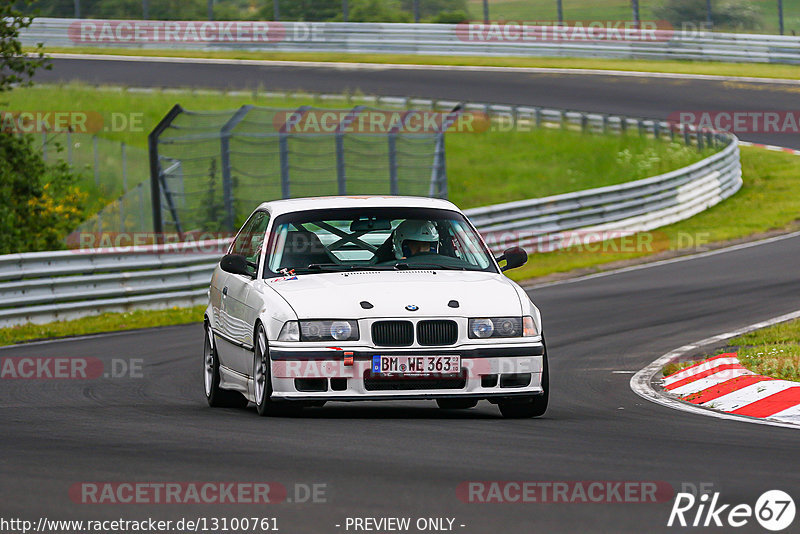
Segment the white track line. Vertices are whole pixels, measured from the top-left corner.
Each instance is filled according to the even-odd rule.
[[[800,231],[790,233],[722,248],[709,251],[677,257],[669,259],[645,263],[628,267],[595,273],[578,277],[527,286],[523,286],[524,290],[538,289],[553,286],[574,283],[592,279],[605,277],[633,271],[658,267],[662,266],[731,252],[793,238],[800,236]]]
[[[667,364],[686,354],[708,345],[713,345],[748,332],[768,327],[780,323],[795,319],[800,318],[800,309],[777,317],[704,339],[692,344],[688,344],[678,348],[662,356],[638,372],[631,378],[630,387],[639,396],[649,401],[682,411],[723,419],[733,420],[780,427],[799,429],[800,425],[787,422],[782,422],[718,412],[689,403],[680,401],[652,387],[651,380]],[[794,418],[800,422],[800,416],[795,415]],[[784,420],[792,420],[792,417],[788,417]]]
[[[680,80],[687,79],[792,85],[800,85],[800,80],[790,79],[732,76],[673,73],[594,69],[580,69],[537,67],[474,66],[464,65],[438,65],[390,63],[334,62],[274,60],[239,59],[153,56],[137,56],[102,54],[51,53],[47,56],[58,59],[81,59],[141,62],[222,64],[260,66],[327,68],[350,70],[413,70],[418,71],[427,70],[476,72],[505,72],[612,76],[646,78],[676,79]]]

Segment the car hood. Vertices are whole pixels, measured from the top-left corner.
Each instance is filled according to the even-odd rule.
[[[520,316],[523,310],[513,283],[504,276],[495,273],[435,270],[437,271],[374,271],[339,273],[324,273],[300,275],[294,278],[272,278],[264,280],[264,284],[279,293],[290,305],[301,319],[311,318],[328,319],[340,318],[403,317],[436,316],[453,317]],[[370,303],[373,307],[365,310],[361,304],[362,300]],[[456,308],[448,306],[453,299],[460,305]],[[419,310],[409,311],[405,306],[416,306]]]

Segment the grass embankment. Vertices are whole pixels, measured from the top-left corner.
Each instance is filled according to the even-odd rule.
[[[77,336],[114,331],[118,331],[201,322],[205,306],[197,306],[190,308],[173,308],[161,310],[136,310],[124,313],[109,313],[72,320],[41,324],[28,324],[0,329],[0,346],[9,345],[33,340],[71,336]]]
[[[488,131],[480,133],[452,133],[447,135],[447,156],[450,199],[462,208],[467,208],[621,183],[680,168],[711,154],[678,144],[673,144],[640,137],[635,133],[624,136],[584,135],[579,132],[535,128],[531,131]],[[245,104],[294,109],[302,105],[339,108],[354,106],[342,100],[321,100],[312,96],[285,98],[270,97],[258,92],[243,94],[201,91],[165,91],[143,92],[94,88],[86,85],[69,84],[64,86],[42,85],[15,90],[5,97],[10,101],[9,109],[20,110],[98,111],[107,116],[112,112],[128,116],[136,113],[141,126],[135,130],[101,132],[104,138],[127,142],[132,147],[146,148],[146,135],[176,102],[189,110],[233,110]],[[116,152],[102,157],[117,157]],[[132,176],[129,185],[137,183]]]
[[[448,165],[452,200],[464,208],[516,199],[543,196],[632,180],[683,166],[702,157],[696,150],[677,147],[629,135],[624,137],[590,135],[549,129],[529,132],[466,134],[448,134]],[[687,236],[696,244],[707,244],[742,238],[770,230],[787,228],[794,224],[800,211],[800,186],[796,179],[800,172],[800,157],[753,148],[743,148],[744,186],[739,193],[717,206],[691,219],[657,230],[649,242],[653,247],[632,252],[613,252],[613,242],[601,253],[574,250],[534,255],[527,266],[509,273],[516,280],[582,268],[595,268],[611,262],[634,259],[684,247]],[[86,86],[68,85],[15,90],[7,96],[12,102],[10,109],[138,111],[142,113],[142,132],[109,132],[107,136],[143,147],[145,134],[176,101],[191,109],[232,109],[246,103],[282,107],[315,103],[313,98],[285,100],[268,98],[258,94],[237,96],[200,92],[157,92],[100,91]],[[36,325],[0,330],[0,343],[7,344],[30,339],[197,321],[203,317],[198,311],[165,310],[157,312],[136,312],[129,314],[113,314],[50,325]],[[315,102],[320,105],[331,106],[333,102]]]
[[[756,331],[731,339],[728,345],[718,353],[736,352],[742,365],[757,374],[785,380],[800,381],[800,320],[794,320]],[[686,367],[704,361],[705,357],[696,360],[669,364],[662,370],[665,377]]]
[[[580,269],[590,272],[598,271],[605,265],[660,255],[699,252],[728,241],[741,239],[775,230],[791,230],[800,227],[800,157],[789,154],[750,147],[741,147],[744,186],[736,194],[717,205],[689,219],[623,240],[619,239],[606,242],[603,246],[577,248],[532,255],[526,266],[508,273],[514,280],[521,280]]]
[[[429,55],[334,53],[271,52],[253,51],[210,51],[73,47],[55,48],[49,47],[47,53],[114,55],[156,57],[168,57],[284,61],[336,62],[417,65],[511,67],[607,70],[618,71],[687,74],[785,79],[800,79],[800,73],[795,65],[752,63],[735,63],[703,61],[600,59],[528,57],[442,56]]]

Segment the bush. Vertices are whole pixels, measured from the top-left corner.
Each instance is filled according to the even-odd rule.
[[[437,23],[450,24],[456,24],[469,21],[469,15],[465,11],[461,10],[456,10],[454,11],[442,11],[431,19],[431,22]]]
[[[64,237],[85,219],[89,195],[79,189],[76,183],[78,178],[64,161],[50,166],[44,162],[39,151],[34,148],[31,138],[0,132],[0,196],[5,200],[0,206],[0,254],[61,249],[65,247]]]
[[[712,22],[714,26],[722,26],[738,29],[757,29],[761,24],[761,18],[759,9],[746,0],[728,0],[720,3],[712,3]],[[653,9],[654,18],[668,21],[677,29],[682,29],[686,23],[701,26],[705,24],[707,17],[707,8],[705,0],[667,0]]]

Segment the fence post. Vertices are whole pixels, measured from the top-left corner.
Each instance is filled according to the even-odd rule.
[[[388,136],[388,158],[390,177],[390,195],[399,195],[397,167],[396,152],[396,134],[390,132]]]
[[[150,168],[151,190],[151,197],[153,220],[153,228],[157,244],[163,242],[163,222],[161,210],[160,185],[160,177],[161,171],[158,150],[158,143],[160,135],[167,129],[178,115],[184,111],[180,105],[176,104],[165,116],[148,135],[148,147]]]
[[[139,230],[142,231],[145,227],[144,216],[145,206],[144,208],[143,187],[143,183],[139,183],[137,187],[138,191],[139,211]]]
[[[123,187],[123,193],[127,193],[128,188],[127,181],[127,157],[126,146],[125,142],[122,142],[121,145],[122,169]]]
[[[99,170],[98,165],[99,167],[98,156],[98,139],[97,135],[93,135],[92,139],[93,145],[93,156],[94,176],[95,184],[99,189]]]
[[[222,127],[220,133],[220,159],[222,170],[223,197],[225,212],[225,227],[227,231],[232,233],[235,228],[235,214],[233,194],[233,187],[231,174],[230,153],[230,143],[231,133],[233,129],[247,114],[252,109],[253,105],[243,105]]]
[[[335,134],[336,160],[338,195],[346,195],[346,167],[344,149],[344,131],[352,122],[356,117],[366,106],[356,106],[342,119],[337,127]]]
[[[288,142],[289,132],[301,119],[310,106],[301,106],[292,113],[284,122],[279,131],[279,151],[281,179],[281,194],[284,199],[290,198],[290,174],[289,151]]]

